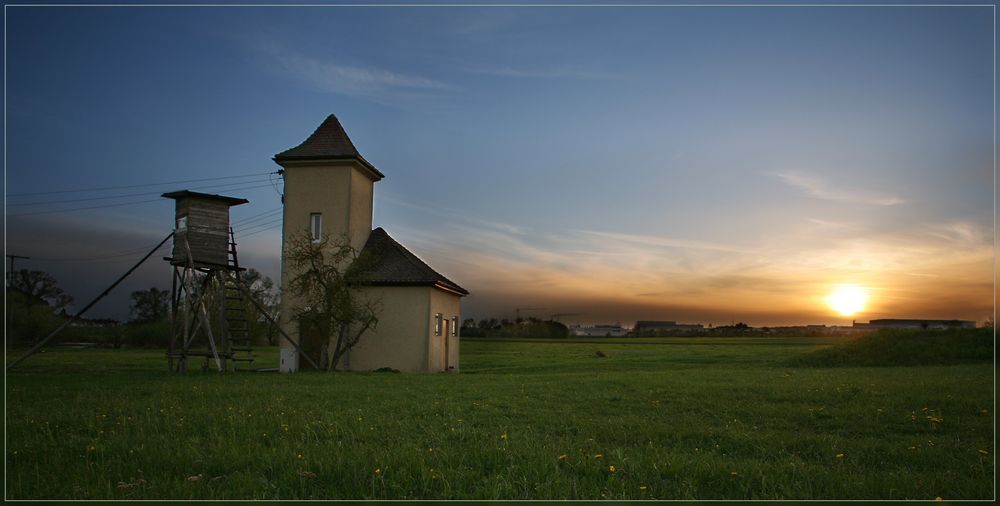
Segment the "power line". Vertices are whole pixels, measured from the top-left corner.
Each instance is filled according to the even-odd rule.
[[[277,228],[281,226],[281,224],[280,223],[275,225],[246,234],[242,235],[240,239],[244,239],[247,237],[264,232],[270,230]]]
[[[283,221],[283,217],[278,217],[277,219],[273,219],[269,221],[265,221],[245,228],[239,230],[240,232],[244,232],[258,228],[262,226],[266,226],[275,224],[279,224]]]
[[[9,214],[7,216],[8,218],[13,217],[48,214],[94,209],[113,207],[131,205],[142,204],[156,202],[163,202],[162,198],[158,199],[151,199],[139,201],[120,203],[101,205],[75,208],[65,209],[30,212],[23,213]]]
[[[282,212],[282,208],[278,208],[268,212],[257,215],[232,223],[236,227],[243,227],[251,223],[263,220],[272,218],[276,216]]]
[[[68,212],[95,209],[141,204],[156,202],[164,202],[161,197],[156,199],[151,199],[138,201],[118,203],[90,206],[64,209],[28,212],[24,213],[8,214],[7,217],[16,217],[34,215],[48,214]],[[267,187],[271,185],[268,184],[238,188],[234,188],[230,190],[244,190]]]
[[[35,257],[34,260],[56,262],[81,262],[98,261],[110,259],[116,259],[124,257],[130,257],[149,251],[150,247],[140,248],[109,253],[98,256],[77,258],[43,258]]]
[[[284,208],[280,206],[278,207],[263,211],[259,213],[246,217],[240,219],[235,221],[234,224],[249,220],[263,215],[272,213],[279,210]]]
[[[114,195],[73,199],[50,200],[21,203],[7,203],[8,207],[26,206],[41,205],[57,203],[67,203],[115,199],[133,197],[155,195],[160,195],[160,191],[154,192],[146,192]],[[189,188],[193,190],[200,190],[213,189],[220,190],[224,189],[231,190],[238,190],[242,188],[227,188],[241,185],[262,182],[266,181],[270,184],[270,179],[264,179],[245,181],[234,183],[227,183],[203,186],[198,186]]]
[[[54,191],[19,193],[7,194],[8,197],[55,194],[113,190],[177,184],[184,183],[209,181],[218,180],[247,178],[276,173],[269,171],[242,175],[228,176],[172,181],[157,183],[151,183],[131,185],[92,188]]]

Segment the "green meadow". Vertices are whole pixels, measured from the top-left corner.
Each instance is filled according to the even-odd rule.
[[[994,491],[994,377],[991,333],[980,333],[989,351],[941,365],[856,366],[830,350],[844,349],[836,340],[815,338],[584,339],[566,342],[463,339],[460,374],[328,373],[167,373],[162,351],[51,350],[33,357],[6,376],[6,498],[11,499],[924,499],[992,499]],[[261,366],[277,363],[277,350],[264,350]]]

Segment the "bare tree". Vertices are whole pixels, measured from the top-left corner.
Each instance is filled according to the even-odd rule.
[[[312,357],[321,369],[336,370],[343,355],[358,343],[365,332],[377,326],[381,301],[364,293],[361,289],[363,281],[374,266],[375,260],[372,255],[359,256],[359,252],[351,246],[348,237],[333,239],[328,235],[314,242],[307,232],[291,236],[285,258],[294,274],[288,284],[289,295],[294,302],[292,311],[300,326],[300,338],[306,351],[316,347],[317,357]]]
[[[21,269],[12,273],[8,273],[8,283],[9,287],[45,301],[51,306],[55,313],[72,303],[73,298],[62,290],[57,284],[56,280],[49,274],[43,271]]]
[[[275,289],[273,281],[252,267],[242,274],[243,281],[247,286],[251,295],[267,312],[271,319],[277,319],[279,300],[279,296]],[[262,334],[266,339],[268,344],[277,345],[277,338],[273,326],[258,306],[249,300],[245,300],[243,308],[247,317],[247,324],[251,335],[258,339]]]

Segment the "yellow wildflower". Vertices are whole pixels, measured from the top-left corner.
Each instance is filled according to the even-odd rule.
[[[836,454],[836,456],[837,459],[842,459],[844,458],[844,454],[843,453],[840,453]]]
[[[376,468],[374,471],[374,473],[376,476],[380,476],[382,471],[381,470],[380,468]]]
[[[643,491],[647,490],[647,486],[643,485],[640,485],[639,489],[642,491]]]
[[[560,461],[564,461],[569,457],[565,454],[563,454],[558,457],[559,462]]]
[[[614,465],[610,465],[608,468],[608,471],[611,473],[615,473],[616,471],[616,469]]]

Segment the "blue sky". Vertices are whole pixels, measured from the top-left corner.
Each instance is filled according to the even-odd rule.
[[[243,185],[211,189],[252,200],[234,211],[235,222],[279,207],[278,193],[263,174],[277,169],[269,157],[300,142],[331,112],[338,115],[358,149],[388,177],[376,185],[375,223],[474,294],[463,303],[467,317],[505,316],[517,305],[549,307],[552,312],[584,312],[581,322],[650,319],[719,323],[735,319],[757,324],[845,322],[821,302],[837,283],[863,284],[873,295],[867,309],[855,317],[929,317],[982,319],[993,310],[993,11],[992,7],[694,8],[8,8],[6,12],[7,120],[7,252],[34,256],[23,266],[51,271],[80,302],[88,300],[136,257],[125,255],[104,261],[79,260],[151,246],[170,231],[171,201],[48,214],[17,215],[126,200],[21,205],[33,202],[180,189],[192,184],[104,192],[27,196],[23,193],[246,175]],[[243,262],[278,278],[279,229],[262,226],[240,243]],[[165,261],[147,267],[95,314],[119,315],[128,290],[170,284]]]

